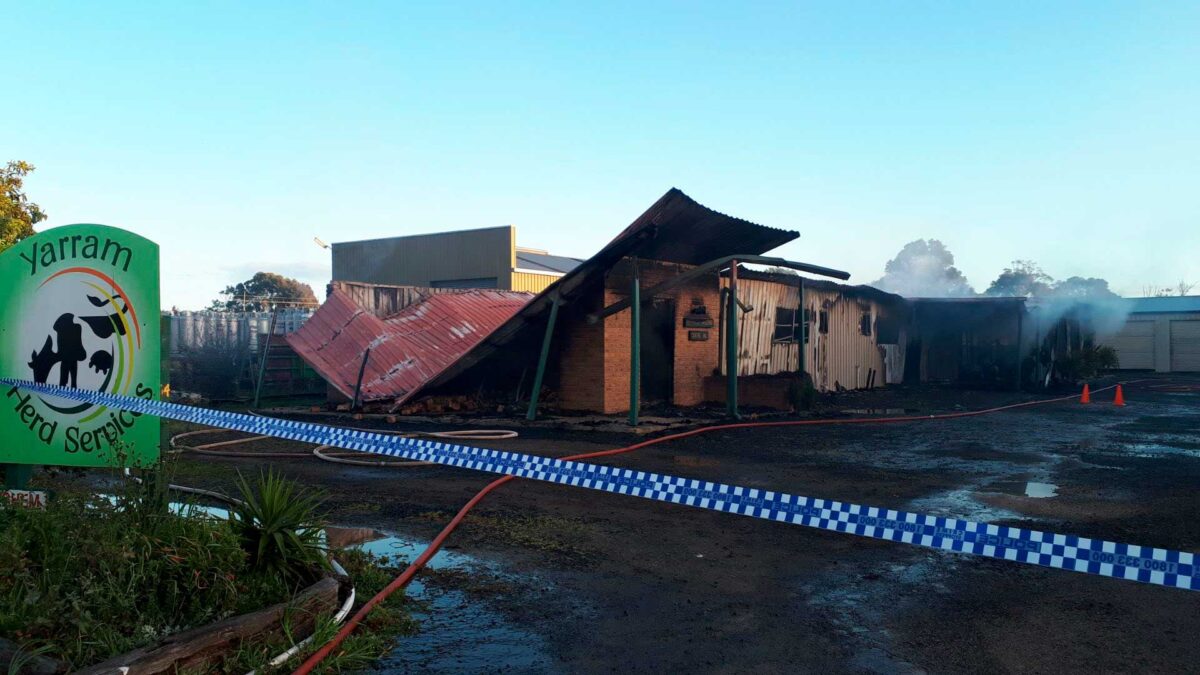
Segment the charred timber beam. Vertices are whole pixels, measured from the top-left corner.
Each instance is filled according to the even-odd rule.
[[[728,267],[734,262],[766,265],[786,268],[818,275],[831,277],[843,280],[849,279],[850,273],[807,263],[791,261],[781,258],[753,255],[730,255],[705,263],[666,281],[644,290],[641,296],[644,302],[712,271]],[[626,298],[587,316],[587,323],[594,324],[609,316],[629,308],[632,302],[630,298]]]
[[[737,310],[739,301],[737,295],[737,260],[731,262],[728,290],[728,298],[726,337],[727,411],[728,416],[734,419],[738,418],[738,328],[739,318]]]
[[[557,318],[560,303],[560,296],[554,292],[551,296],[551,305],[550,312],[543,338],[541,349],[537,365],[535,378],[530,398],[530,402],[526,416],[526,420],[535,421],[537,413],[537,407],[547,365],[553,333]]]
[[[637,261],[634,257],[631,293],[632,303],[631,329],[630,333],[631,339],[630,399],[629,418],[629,425],[637,427],[639,419],[640,393],[640,325],[641,321],[640,312],[640,282]]]

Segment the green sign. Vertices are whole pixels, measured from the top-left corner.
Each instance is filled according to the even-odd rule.
[[[157,397],[160,385],[159,257],[157,244],[130,232],[106,226],[83,224],[54,228],[25,239],[0,254],[0,288],[5,289],[0,309],[0,371],[5,377],[150,399]],[[16,387],[4,387],[0,402],[0,463],[88,466],[145,465],[158,459],[159,419],[108,407],[31,393]]]

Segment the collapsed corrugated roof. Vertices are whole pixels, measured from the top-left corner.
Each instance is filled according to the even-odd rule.
[[[424,386],[431,387],[445,383],[513,341],[526,329],[543,330],[541,318],[548,310],[554,298],[570,303],[590,282],[600,279],[611,266],[623,258],[635,256],[644,259],[698,265],[732,254],[762,254],[799,237],[798,232],[767,227],[717,212],[698,203],[676,188],[672,188],[598,253],[584,261],[544,290],[515,315]]]
[[[676,188],[672,188],[619,235],[593,259],[632,243],[634,249],[622,253],[620,257],[628,255],[653,260],[698,265],[732,254],[762,254],[799,237],[799,233],[760,225],[715,211],[698,203]]]
[[[347,294],[335,288],[326,301],[300,329],[286,336],[287,343],[327,381],[346,397],[352,398],[366,349],[371,349],[359,394],[362,401],[390,399],[404,400],[448,367],[529,302],[533,294],[492,290],[472,290],[436,294],[385,319],[380,318],[356,304]]]

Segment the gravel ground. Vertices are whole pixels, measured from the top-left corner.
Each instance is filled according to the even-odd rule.
[[[495,670],[511,672],[1000,672],[1193,671],[1200,658],[1200,620],[1200,594],[947,553],[568,487],[519,480],[492,494],[451,539],[450,547],[507,570],[509,582],[470,596],[527,633],[536,634],[545,658],[493,662]],[[807,495],[1192,551],[1200,551],[1200,377],[1146,375],[1126,386],[1127,408],[1111,406],[1111,392],[1097,395],[1095,404],[1056,403],[966,419],[885,425],[772,428],[714,432],[600,460],[611,464]],[[386,469],[333,465],[310,458],[274,461],[292,478],[327,491],[334,521],[427,539],[491,477],[446,467]],[[1015,393],[904,387],[866,393],[847,393],[822,402],[821,416],[849,410],[903,410],[916,414],[972,409],[1032,399]],[[522,429],[522,438],[479,445],[557,456],[617,447],[644,440],[627,434],[543,429]],[[178,482],[227,489],[234,472],[268,464],[262,459],[200,459],[193,455],[181,461]],[[265,452],[303,449],[295,443],[260,441],[248,446]],[[406,671],[402,642],[385,670]]]

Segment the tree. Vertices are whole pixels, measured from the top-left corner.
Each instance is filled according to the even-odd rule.
[[[1143,287],[1143,295],[1147,297],[1156,297],[1187,296],[1193,288],[1200,284],[1187,282],[1186,279],[1181,279],[1175,286],[1167,286],[1149,285]]]
[[[283,308],[308,307],[315,307],[319,304],[312,289],[308,284],[271,272],[258,272],[251,279],[226,288],[221,294],[222,298],[213,301],[211,309],[225,311],[265,311],[274,306]]]
[[[1052,290],[1053,279],[1042,270],[1035,262],[1026,260],[1015,260],[993,281],[984,294],[990,296],[1015,297],[1044,297],[1050,295]]]
[[[9,161],[6,166],[0,169],[0,251],[5,250],[21,240],[34,234],[33,226],[46,219],[46,215],[37,204],[30,202],[23,191],[23,179],[36,168],[32,165],[22,161]]]
[[[975,292],[962,273],[954,265],[954,256],[940,240],[919,239],[906,244],[898,254],[886,264],[884,276],[871,285],[908,297],[955,297],[974,296]]]
[[[1108,281],[1100,278],[1085,278],[1076,276],[1054,283],[1052,289],[1052,295],[1061,298],[1098,300],[1115,299],[1121,297],[1110,289]]]
[[[1057,282],[1043,270],[1036,262],[1025,260],[1016,260],[997,277],[985,292],[985,295],[993,296],[1072,300],[1107,300],[1116,299],[1121,296],[1111,290],[1107,280],[1100,278],[1087,278],[1074,276]]]

